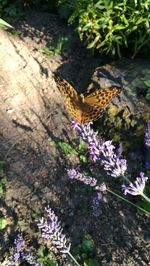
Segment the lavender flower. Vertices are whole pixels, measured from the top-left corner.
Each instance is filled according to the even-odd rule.
[[[145,165],[146,169],[150,169],[150,119],[147,125],[147,128],[145,132],[145,140],[144,138],[145,146]]]
[[[22,234],[18,234],[16,239],[14,241],[15,247],[13,251],[13,253],[10,259],[9,265],[11,266],[16,265],[19,261],[21,257],[21,253],[25,247],[25,240],[23,238]]]
[[[42,266],[42,263],[34,261],[36,260],[36,259],[35,255],[30,251],[30,248],[27,252],[23,252],[22,255],[22,259],[29,263],[30,265],[37,266]]]
[[[90,185],[91,187],[95,187],[97,183],[97,180],[96,179],[89,176],[86,176],[80,173],[75,169],[69,169],[68,171],[67,169],[68,177],[71,179],[75,179],[80,181],[87,185]]]
[[[106,187],[105,183],[103,183],[99,186],[96,186],[95,188],[98,192],[96,194],[92,199],[92,205],[93,215],[97,217],[101,214],[100,203],[100,202],[103,198],[104,192],[106,192]]]
[[[55,214],[53,210],[48,206],[45,210],[47,214],[47,217],[43,217],[39,219],[37,224],[40,229],[42,229],[42,237],[51,241],[53,245],[63,253],[69,253],[71,245],[67,240],[65,235],[62,233],[63,229],[61,226],[57,216]]]
[[[91,185],[90,186],[95,188],[96,191],[98,191],[98,193],[104,193],[102,192],[106,191],[106,187],[105,183],[100,184],[102,185],[97,186],[97,180],[94,178],[89,176],[83,175],[85,174],[80,173],[75,169],[71,169],[67,170],[68,177],[71,179],[75,179],[82,182],[87,185]]]
[[[147,128],[145,132],[145,145],[149,147],[150,147],[150,121],[149,119],[147,126]]]
[[[145,187],[145,184],[148,179],[149,178],[145,176],[143,172],[140,172],[140,177],[137,177],[135,182],[134,180],[134,183],[130,183],[130,184],[131,185],[127,186],[123,184],[122,187],[122,188],[124,195],[130,194],[135,196],[138,195],[142,195]]]
[[[38,266],[42,266],[42,263],[36,262],[36,258],[34,254],[33,254],[29,248],[27,248],[26,243],[23,237],[22,233],[20,234],[18,234],[16,239],[14,241],[15,246],[13,250],[13,253],[10,259],[9,260],[9,266],[15,266],[19,264],[20,263],[25,260],[26,262],[30,263],[30,265]]]
[[[101,213],[100,208],[100,202],[102,199],[102,194],[101,193],[97,193],[93,198],[92,196],[92,201],[91,205],[93,213],[94,216],[98,217],[100,214]]]
[[[89,123],[84,125],[79,125],[77,122],[73,121],[73,127],[77,132],[80,137],[87,143],[89,147],[90,153],[94,162],[98,160],[102,163],[100,164],[104,166],[104,170],[106,170],[107,174],[116,177],[123,175],[127,169],[127,164],[126,160],[121,158],[120,154],[117,150],[115,154],[115,147],[116,146],[112,145],[112,141],[105,141],[97,136],[97,132],[94,132],[94,131],[91,127],[92,122]]]
[[[106,191],[106,187],[105,183],[100,184],[102,185],[97,186],[97,181],[96,179],[89,176],[86,176],[80,173],[75,169],[69,169],[68,171],[67,169],[68,177],[71,179],[75,179],[82,182],[87,185],[90,185],[92,187],[97,191],[96,195],[92,198],[92,203],[91,203],[93,211],[94,216],[98,216],[100,215],[99,204],[103,197],[103,193]]]

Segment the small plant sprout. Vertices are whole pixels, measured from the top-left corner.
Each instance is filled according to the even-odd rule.
[[[91,127],[92,122],[84,125],[79,125],[77,122],[73,121],[73,127],[77,132],[78,136],[82,138],[87,144],[93,161],[96,162],[100,162],[107,174],[113,177],[120,177],[123,181],[128,183],[128,185],[122,184],[122,191],[124,195],[130,194],[135,196],[139,195],[143,197],[150,204],[150,200],[144,192],[146,182],[148,178],[142,171],[133,183],[129,179],[126,174],[127,170],[127,160],[123,159],[119,151],[117,151],[115,147],[112,143],[112,141],[105,141],[99,137],[97,132],[95,132]],[[150,212],[135,204],[118,194],[113,191],[104,183],[99,186],[97,183],[97,179],[83,174],[78,172],[75,168],[67,170],[68,177],[71,179],[75,179],[82,182],[87,185],[91,186],[97,193],[95,197],[93,198],[92,202],[93,206],[92,207],[95,213],[95,206],[97,210],[98,203],[102,200],[104,193],[108,192],[129,203],[130,204],[147,213],[150,214]],[[145,136],[145,144],[149,148],[150,140],[150,130],[149,132],[150,127],[148,122],[148,127]]]
[[[53,46],[40,48],[39,47],[38,51],[43,53],[44,54],[48,55],[48,56],[52,55],[54,56],[61,55],[66,48],[67,50],[67,48],[69,44],[69,38],[67,37],[60,37],[57,42],[52,45]]]
[[[38,228],[42,230],[42,237],[45,239],[50,240],[50,241],[61,253],[66,254],[70,257],[77,266],[80,266],[76,260],[72,255],[70,252],[71,244],[63,233],[63,229],[60,222],[54,212],[50,207],[51,206],[47,206],[45,209],[45,211],[46,215],[43,217],[37,220],[36,219]]]

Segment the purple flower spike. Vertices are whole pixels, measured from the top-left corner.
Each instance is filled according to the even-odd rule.
[[[93,198],[92,196],[92,204],[91,204],[93,215],[96,217],[100,216],[101,212],[100,206],[100,202],[102,199],[102,194],[101,193],[97,193]]]
[[[130,183],[130,184],[131,185],[127,186],[123,184],[122,187],[122,188],[124,195],[130,194],[135,196],[143,194],[144,188],[145,188],[145,184],[148,179],[148,177],[144,176],[144,174],[142,171],[140,174],[140,177],[137,177],[135,182],[134,180],[134,183]]]
[[[13,253],[10,259],[9,258],[9,262],[8,266],[14,266],[19,265],[22,261],[26,261],[26,262],[30,263],[30,265],[38,266],[42,266],[42,263],[37,263],[36,261],[36,257],[31,251],[28,247],[27,249],[26,243],[24,239],[22,234],[18,234],[16,239],[14,241],[15,247],[13,249]]]
[[[91,187],[95,187],[97,183],[97,180],[95,178],[88,176],[86,176],[80,173],[75,169],[69,169],[68,171],[67,169],[68,177],[71,179],[75,179],[80,181],[87,185],[90,185]]]
[[[71,169],[67,170],[68,176],[70,179],[78,179],[76,178],[77,174],[77,170],[73,168],[74,169]]]
[[[150,147],[150,121],[149,119],[147,126],[147,128],[145,132],[145,145],[149,147]]]
[[[106,186],[105,183],[103,183],[99,186],[96,186],[95,188],[98,192],[96,194],[92,199],[92,205],[93,215],[97,217],[101,214],[100,203],[101,200],[103,200],[103,195],[106,190]]]
[[[38,224],[37,222],[38,227],[42,230],[42,237],[46,239],[49,239],[53,245],[63,253],[69,253],[71,245],[67,240],[65,235],[62,233],[63,229],[61,226],[57,216],[55,214],[53,210],[48,206],[45,210],[47,214],[47,217],[43,217],[37,220]]]
[[[25,246],[25,240],[23,238],[22,234],[18,234],[16,239],[14,241],[15,246],[13,252],[13,253],[10,259],[9,263],[11,263],[8,265],[12,265],[12,266],[17,264],[20,260],[21,256],[21,252],[22,252]]]
[[[112,141],[104,141],[102,138],[98,137],[97,132],[93,132],[95,131],[91,128],[92,123],[91,122],[87,124],[83,125],[78,124],[78,123],[73,121],[72,123],[74,128],[77,132],[78,136],[82,137],[83,140],[87,143],[89,147],[90,153],[94,162],[98,161],[99,160],[101,164],[104,168],[105,171],[106,169],[107,174],[112,176],[114,177],[123,176],[127,169],[127,164],[126,160],[121,158],[121,155],[119,149],[117,152],[115,147],[112,143]]]
[[[107,190],[106,187],[105,183],[100,184],[102,185],[96,186],[96,190],[97,190],[102,193],[106,191]]]
[[[145,146],[145,165],[146,169],[150,169],[150,119],[147,125],[147,128],[145,132],[145,140],[144,138]]]

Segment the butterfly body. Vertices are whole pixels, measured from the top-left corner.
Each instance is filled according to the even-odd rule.
[[[54,77],[60,91],[63,95],[65,98],[66,106],[67,110],[73,119],[75,119],[78,123],[83,124],[88,123],[92,121],[97,120],[100,116],[102,112],[107,105],[112,99],[114,97],[121,92],[121,88],[119,87],[104,88],[98,89],[91,93],[85,96],[82,94],[78,94],[74,88],[65,80],[62,77],[55,73]]]

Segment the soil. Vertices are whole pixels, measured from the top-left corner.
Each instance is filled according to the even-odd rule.
[[[11,220],[9,226],[0,232],[0,252],[1,262],[3,262],[15,236],[16,229],[29,232],[30,238],[36,235],[32,217],[33,213],[43,210],[45,205],[49,203],[64,225],[64,231],[70,238],[73,247],[80,244],[85,235],[90,235],[94,242],[96,249],[94,256],[99,261],[99,265],[108,266],[130,266],[141,265],[145,266],[150,265],[150,244],[149,217],[145,214],[140,214],[131,206],[111,196],[107,195],[107,202],[100,205],[100,216],[94,217],[89,202],[91,195],[84,192],[84,186],[76,182],[72,182],[67,178],[66,169],[81,164],[77,154],[66,153],[55,144],[61,140],[75,147],[80,143],[72,128],[70,116],[66,113],[64,104],[53,77],[53,72],[57,69],[79,90],[80,86],[85,89],[95,68],[111,62],[111,58],[106,58],[99,55],[93,56],[81,43],[72,28],[67,26],[64,21],[60,21],[57,16],[29,11],[15,26],[20,33],[17,37],[5,31],[0,32],[1,37],[0,46],[1,52],[0,61],[5,63],[1,66],[0,81],[0,158],[5,164],[4,172],[7,177],[5,196],[1,198],[1,212]],[[70,47],[60,56],[46,56],[39,52],[38,48],[51,45],[62,36],[70,37]],[[116,181],[110,177],[112,186]],[[17,222],[14,224],[14,217]]]

